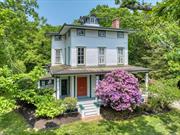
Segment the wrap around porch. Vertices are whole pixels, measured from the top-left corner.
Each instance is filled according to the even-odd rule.
[[[96,97],[95,95],[96,85],[98,82],[98,81],[103,79],[105,74],[112,71],[112,70],[121,69],[127,71],[131,73],[144,73],[145,77],[145,89],[144,91],[148,92],[148,72],[151,71],[147,68],[131,66],[118,66],[92,67],[70,67],[68,66],[64,67],[55,66],[51,67],[51,74],[53,75],[54,79],[54,90],[56,91],[55,96],[58,99],[63,98],[68,96],[77,98],[79,100],[94,98]]]

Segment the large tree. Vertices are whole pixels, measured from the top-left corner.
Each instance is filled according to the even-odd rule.
[[[28,72],[34,68],[37,64],[43,65],[50,62],[50,39],[46,38],[44,35],[45,32],[57,29],[56,27],[53,27],[49,25],[46,25],[46,21],[44,18],[40,18],[35,10],[39,7],[36,0],[6,0],[2,2],[0,2],[0,56],[1,60],[0,63],[0,67],[7,65],[16,73],[23,72],[27,71]]]
[[[111,8],[107,6],[101,6],[99,5],[95,8],[91,10],[90,14],[96,14],[96,16],[100,18],[100,22],[102,26],[109,27],[111,26],[111,23],[114,18],[120,18],[121,24],[120,22],[120,27],[126,29],[132,29],[136,31],[129,35],[129,64],[138,65],[148,67],[154,71],[150,73],[152,73],[154,77],[176,77],[179,73],[180,63],[179,65],[180,57],[179,51],[180,47],[180,28],[177,22],[177,19],[172,19],[174,16],[166,18],[166,14],[159,14],[159,9],[161,9],[161,4],[157,4],[152,11],[142,11],[144,12],[135,11],[131,12],[131,10],[125,7],[125,8],[119,7],[121,8]],[[174,8],[175,12],[178,9]],[[164,2],[163,5],[164,7]]]

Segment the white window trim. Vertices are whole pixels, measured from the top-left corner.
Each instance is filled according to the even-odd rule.
[[[98,65],[105,65],[106,63],[106,48],[104,47],[98,47]],[[104,56],[100,54],[100,49],[104,49]],[[104,57],[104,63],[100,63],[100,57]]]
[[[125,48],[123,47],[117,47],[117,63],[120,64],[124,64],[125,56]],[[122,49],[122,53],[124,54],[119,54],[119,49]],[[122,58],[122,62],[119,61],[120,58]]]
[[[78,47],[76,48],[77,58],[77,65],[79,66],[83,65],[81,66],[86,65],[86,47]],[[84,48],[84,63],[80,63],[79,65],[78,60],[78,48]]]
[[[55,64],[62,64],[62,49],[55,49],[55,60]],[[58,53],[60,53],[59,56],[59,60],[61,61],[57,62],[57,51],[56,53],[57,50],[61,51]]]

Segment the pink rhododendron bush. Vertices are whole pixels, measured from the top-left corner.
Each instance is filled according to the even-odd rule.
[[[136,78],[131,74],[125,71],[121,70],[115,70],[110,73],[107,73],[102,81],[99,81],[96,88],[96,96],[100,99],[101,99],[104,105],[106,106],[108,105],[117,111],[128,110],[132,111],[135,107],[141,103],[141,94],[139,90],[139,88],[138,79]]]

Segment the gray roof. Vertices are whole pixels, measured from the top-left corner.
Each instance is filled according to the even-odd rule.
[[[94,30],[101,30],[112,31],[121,32],[130,33],[134,32],[134,30],[122,29],[115,28],[109,27],[94,26],[79,25],[70,24],[66,24],[66,22],[61,28],[59,31],[60,32],[47,32],[46,35],[48,36],[63,35],[70,29],[79,29]]]
[[[65,65],[58,65],[56,66],[52,66],[50,70],[50,71],[52,75],[65,75],[82,74],[102,74],[110,72],[113,70],[121,69],[126,71],[134,73],[143,72],[148,72],[151,70],[148,68],[141,67],[126,65],[128,66],[87,66],[73,67]]]

